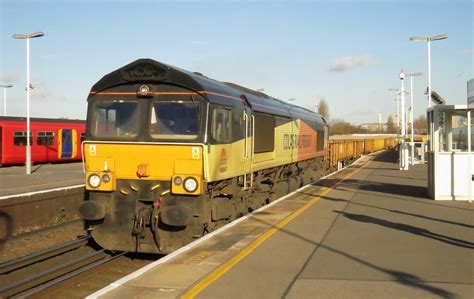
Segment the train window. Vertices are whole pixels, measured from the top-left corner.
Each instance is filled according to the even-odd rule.
[[[95,103],[93,119],[94,123],[92,127],[92,134],[99,137],[109,137],[130,138],[134,137],[138,134],[139,120],[139,103],[136,101],[112,100],[100,101]]]
[[[37,135],[37,145],[41,145],[48,146],[54,145],[54,133],[52,132],[38,132]]]
[[[17,146],[25,146],[27,145],[27,141],[26,137],[27,133],[26,131],[17,131],[19,132],[14,132],[14,145]],[[34,145],[32,143],[32,132],[30,132],[30,138],[29,136],[30,145]]]
[[[198,135],[199,113],[199,104],[191,101],[176,100],[172,101],[157,101],[152,104],[150,128],[150,134],[152,138],[169,139],[195,139]]]
[[[274,134],[275,126],[275,117],[273,116],[262,114],[256,113],[254,114],[255,120],[255,136],[254,140],[255,144],[254,151],[255,153],[272,152],[274,149],[274,142],[275,132]]]
[[[212,115],[212,119],[211,130],[212,138],[217,142],[226,143],[231,142],[232,138],[232,110],[228,109],[218,107],[218,108],[213,109]]]

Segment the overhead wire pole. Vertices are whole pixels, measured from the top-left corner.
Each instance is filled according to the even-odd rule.
[[[396,111],[397,122],[397,126],[400,131],[400,93],[401,92],[397,91],[396,97],[397,113]]]
[[[413,77],[416,76],[421,76],[422,74],[421,72],[417,72],[415,73],[407,73],[406,75],[410,77],[410,113],[411,133],[411,165],[414,165],[414,113],[413,84]]]
[[[396,100],[395,98],[396,103],[397,113],[396,112],[397,124],[397,142],[400,143],[400,120],[399,109],[400,111],[399,102],[399,96],[400,94],[399,89],[395,88],[389,88],[388,91],[394,91],[396,94]]]
[[[406,144],[405,140],[406,138],[406,119],[405,98],[404,81],[405,75],[403,71],[403,69],[400,74],[401,86],[400,90],[401,104],[401,136],[402,142],[401,140],[400,162],[400,170],[408,170],[408,158]]]
[[[6,99],[6,89],[9,88],[13,87],[13,85],[11,84],[6,84],[4,85],[0,85],[1,88],[3,88],[3,115],[6,116],[7,111],[6,104],[7,100]]]
[[[31,38],[35,38],[44,36],[44,32],[36,32],[31,34],[14,34],[12,38],[19,39],[26,39],[26,53],[27,83],[26,87],[27,95],[27,128],[26,137],[27,141],[26,152],[26,173],[27,175],[31,174],[31,157],[30,126],[30,91],[31,87],[30,78],[30,64],[29,41]]]

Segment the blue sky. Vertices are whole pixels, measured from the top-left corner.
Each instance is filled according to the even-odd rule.
[[[295,98],[294,103],[310,109],[323,97],[328,101],[331,118],[341,118],[354,123],[375,122],[381,112],[384,121],[396,108],[393,94],[386,89],[400,87],[399,73],[402,68],[408,72],[422,71],[425,75],[414,79],[415,115],[423,114],[427,104],[423,91],[427,84],[427,43],[408,41],[411,35],[427,36],[444,33],[450,38],[432,43],[432,87],[451,104],[464,104],[466,100],[466,81],[473,77],[474,44],[473,39],[473,1],[221,1],[52,1],[0,0],[0,83],[15,84],[7,92],[7,110],[9,115],[22,116],[26,114],[26,80],[25,41],[12,39],[12,34],[44,31],[45,37],[31,40],[31,78],[35,88],[31,94],[32,117],[53,117],[86,118],[86,99],[92,85],[104,75],[139,58],[150,58],[193,71],[198,71],[217,80],[234,82],[253,89],[263,88],[268,94],[281,99]],[[3,116],[3,104],[0,109]]]

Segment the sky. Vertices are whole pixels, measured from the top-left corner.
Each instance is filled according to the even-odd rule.
[[[213,79],[236,83],[252,89],[264,89],[265,93],[283,100],[294,99],[293,103],[312,110],[322,97],[328,102],[331,119],[340,118],[355,124],[376,122],[381,112],[383,121],[396,110],[395,94],[388,88],[400,88],[399,74],[402,69],[408,73],[423,72],[423,76],[414,78],[414,115],[423,115],[428,103],[424,91],[427,85],[427,42],[409,42],[409,36],[432,36],[438,34],[448,34],[448,39],[432,42],[432,88],[451,104],[466,104],[466,82],[473,77],[474,43],[473,39],[474,7],[473,0],[419,1],[297,1],[209,1],[162,1],[140,0],[136,1],[44,0],[0,0],[0,84],[14,84],[7,91],[7,116],[26,116],[26,41],[11,38],[14,33],[26,34],[42,31],[46,36],[30,40],[30,57],[31,83],[35,86],[31,93],[31,117],[62,117],[86,119],[87,96],[93,84],[103,76],[139,58],[150,58],[188,70],[200,72]],[[405,80],[405,88],[409,89],[409,80]],[[0,110],[3,116],[3,103]]]

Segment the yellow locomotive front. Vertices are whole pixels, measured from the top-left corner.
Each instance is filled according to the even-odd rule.
[[[112,84],[104,88],[95,86],[88,99],[87,138],[83,145],[85,163],[87,199],[80,207],[80,213],[95,240],[104,248],[123,251],[152,252],[170,252],[190,242],[193,237],[202,235],[205,231],[202,219],[203,212],[202,197],[205,186],[203,174],[203,141],[205,129],[205,100],[199,93],[170,84],[152,82],[150,76],[154,76],[160,70],[146,70],[147,64],[132,65],[132,70],[137,78],[126,84]]]

